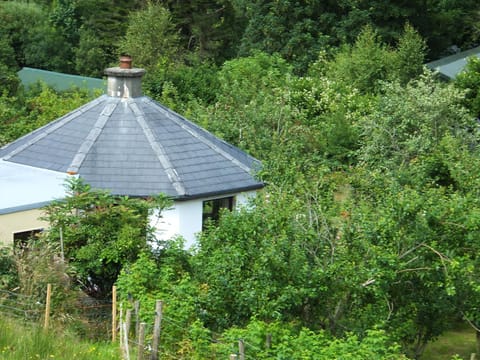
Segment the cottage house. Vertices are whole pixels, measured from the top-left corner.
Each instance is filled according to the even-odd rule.
[[[169,109],[142,94],[141,80],[145,70],[131,67],[131,59],[123,57],[120,67],[106,69],[107,81],[107,93],[45,126],[30,133],[0,149],[0,243],[8,244],[46,226],[38,218],[42,206],[65,195],[64,183],[67,176],[79,176],[94,188],[108,190],[114,195],[144,197],[164,193],[174,200],[173,208],[164,212],[160,222],[156,223],[157,236],[167,239],[175,235],[184,236],[188,247],[193,244],[205,218],[215,216],[221,208],[234,208],[246,202],[264,184],[253,176],[260,165],[258,161],[239,149],[223,141]]]

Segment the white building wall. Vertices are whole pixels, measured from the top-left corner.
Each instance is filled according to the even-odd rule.
[[[158,211],[150,218],[150,225],[156,228],[155,235],[158,240],[168,240],[175,236],[182,236],[185,240],[185,248],[188,249],[196,244],[196,236],[202,229],[203,201],[231,196],[235,196],[235,203],[237,210],[241,207],[246,206],[249,200],[256,195],[256,191],[249,191],[237,194],[228,194],[220,196],[197,199],[189,201],[179,201],[175,202],[172,208],[162,212],[160,218],[158,218]]]
[[[239,208],[247,205],[249,201],[249,200],[255,198],[257,191],[247,191],[249,192],[244,192],[236,195],[236,208],[239,209]]]
[[[198,200],[186,201],[179,201],[175,202],[172,208],[162,211],[160,219],[158,216],[158,211],[155,211],[150,220],[150,225],[155,228],[155,235],[158,240],[167,240],[180,235],[185,239],[185,248],[189,248],[195,244],[195,235],[202,230],[202,207],[203,199],[196,199]]]
[[[198,200],[183,202],[179,202],[180,228],[180,233],[185,239],[185,249],[191,248],[191,247],[196,244],[196,236],[202,229],[202,222],[203,202],[203,198]]]

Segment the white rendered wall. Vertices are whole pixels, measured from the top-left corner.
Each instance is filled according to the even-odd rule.
[[[249,200],[255,198],[257,191],[247,191],[249,192],[244,192],[236,195],[236,208],[238,209],[243,206],[245,206],[247,205]]]
[[[179,201],[175,202],[172,208],[162,211],[159,219],[157,210],[150,219],[150,225],[156,228],[155,235],[158,240],[167,240],[180,235],[185,239],[185,248],[189,248],[194,245],[196,239],[195,234],[202,230],[202,207],[203,199],[197,199],[199,200],[185,201]]]
[[[196,244],[196,236],[202,229],[203,201],[231,196],[235,196],[235,204],[237,209],[247,204],[250,198],[255,197],[257,191],[251,191],[238,194],[228,194],[220,196],[199,199],[188,201],[176,201],[171,209],[165,210],[161,213],[161,218],[158,218],[158,211],[150,218],[150,225],[156,228],[155,235],[158,240],[166,240],[179,235],[185,239],[185,248],[188,249]]]

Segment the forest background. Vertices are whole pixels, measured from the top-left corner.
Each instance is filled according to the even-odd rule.
[[[467,49],[480,43],[480,5],[476,0],[383,1],[286,1],[211,0],[169,1],[56,0],[52,1],[0,1],[0,146],[43,125],[93,98],[91,93],[77,89],[59,93],[43,85],[24,90],[15,73],[24,66],[97,77],[123,53],[132,54],[135,66],[147,69],[143,92],[261,160],[264,166],[257,176],[268,184],[251,207],[234,213],[224,212],[220,220],[198,236],[198,248],[185,252],[180,239],[164,243],[154,252],[145,241],[143,214],[152,204],[130,199],[115,200],[80,183],[72,184],[72,193],[66,202],[53,204],[46,211],[53,228],[41,238],[39,270],[51,275],[38,278],[52,282],[63,292],[54,301],[65,305],[75,288],[95,278],[98,297],[106,296],[110,284],[116,283],[126,303],[133,297],[149,305],[159,298],[167,303],[166,312],[178,325],[165,331],[162,350],[165,358],[209,359],[221,340],[243,337],[257,346],[252,358],[303,359],[359,358],[395,359],[420,357],[425,346],[461,319],[477,330],[480,325],[480,159],[478,120],[480,113],[480,60],[471,59],[465,72],[450,83],[441,82],[422,65],[458,48]],[[18,264],[27,260],[3,255],[0,287],[22,290],[31,273],[18,271]],[[55,264],[44,252],[56,253],[60,226],[64,229],[68,265],[69,283],[61,274],[53,277]],[[267,332],[274,338],[271,348],[262,345]],[[28,254],[28,264],[36,264],[32,252]],[[72,207],[85,211],[71,213]]]

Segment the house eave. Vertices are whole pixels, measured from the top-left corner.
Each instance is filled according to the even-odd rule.
[[[265,187],[265,183],[262,182],[257,184],[249,186],[232,189],[228,189],[220,191],[205,192],[203,193],[192,195],[186,195],[174,197],[173,196],[172,200],[177,201],[186,201],[199,199],[204,198],[208,198],[226,195],[231,194],[236,194],[244,192],[251,191],[259,190]]]
[[[188,194],[179,196],[168,196],[173,201],[187,201],[207,198],[218,197],[220,196],[238,194],[244,192],[260,190],[266,186],[265,182],[261,182],[254,185],[249,186],[230,189],[226,189],[221,191],[216,191],[200,193],[191,195],[192,194]],[[139,195],[131,196],[124,194],[111,194],[117,196],[127,196],[131,198],[148,198],[152,196],[152,194],[146,195]]]
[[[0,209],[0,215],[5,215],[20,212],[32,210],[38,210],[52,203],[54,200],[50,201],[47,201],[29,204],[21,205],[13,207],[6,208]]]

